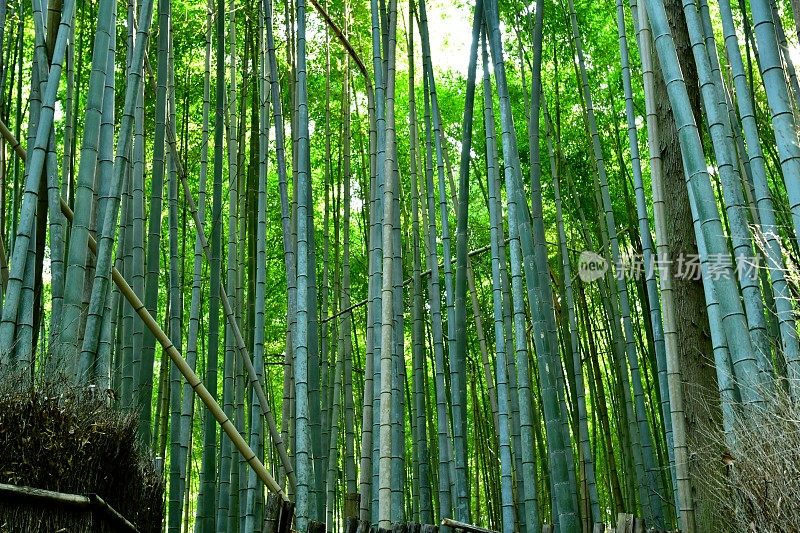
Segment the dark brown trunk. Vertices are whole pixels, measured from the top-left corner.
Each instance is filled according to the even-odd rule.
[[[716,521],[713,505],[714,499],[709,491],[714,481],[722,472],[716,465],[720,464],[718,451],[708,449],[709,435],[721,431],[721,411],[703,285],[701,280],[683,279],[676,276],[676,262],[679,257],[696,256],[698,252],[677,132],[665,85],[658,69],[656,69],[655,96],[663,165],[663,185],[666,219],[666,238],[671,260],[672,286],[674,295],[676,328],[678,337],[678,355],[684,383],[684,403],[687,443],[690,453],[689,469],[697,524],[702,530],[714,530]],[[680,0],[665,0],[666,10],[695,118],[703,134],[698,77]]]

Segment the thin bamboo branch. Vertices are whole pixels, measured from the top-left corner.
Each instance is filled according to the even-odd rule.
[[[340,28],[335,23],[325,9],[315,0],[310,0],[311,3],[323,18],[329,27],[337,37],[357,66],[365,81],[368,93],[372,93],[372,84],[371,79],[365,65]]]
[[[321,322],[326,322],[337,318],[356,309],[365,305],[369,302],[369,299],[365,299],[351,305],[328,317],[321,319]],[[468,252],[468,257],[473,257],[484,253],[491,250],[491,245],[487,245],[474,249]],[[403,286],[409,286],[413,281],[413,276],[412,278],[408,278],[403,281]],[[420,273],[422,277],[431,275],[431,269],[428,269]],[[456,259],[455,257],[451,259],[451,263],[455,263]],[[503,242],[508,243],[510,239],[506,238]],[[440,269],[444,263],[439,263]]]

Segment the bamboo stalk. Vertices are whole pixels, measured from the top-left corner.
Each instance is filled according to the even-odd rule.
[[[136,527],[101,497],[97,494],[81,495],[52,491],[33,487],[4,484],[0,484],[0,493],[4,494],[11,498],[26,499],[70,506],[75,508],[91,510],[97,509],[110,516],[121,526],[126,530],[137,533]]]
[[[472,533],[499,533],[495,531],[463,522],[458,521],[448,518],[443,518],[441,523],[443,526],[447,526],[465,531]]]
[[[218,404],[208,391],[166,334],[144,305],[118,270],[113,266],[112,271],[113,280],[145,325],[151,332],[195,392],[213,415],[230,439],[232,443],[268,488],[279,495],[287,502],[287,496],[256,456]],[[61,210],[70,223],[73,217],[73,212],[65,201],[61,199]],[[88,242],[90,250],[94,253],[97,249],[97,243],[91,235]]]
[[[202,383],[200,379],[192,369],[132,289],[128,283],[116,267],[112,267],[112,279],[146,326],[161,345],[163,349],[170,357],[181,373],[218,422],[223,430],[227,433],[231,441],[264,484],[271,490],[282,497],[284,501],[288,501],[288,497],[258,459],[240,434]],[[13,146],[20,146],[15,137],[0,120],[0,134]],[[73,211],[61,197],[60,202],[61,211],[71,224],[73,218]],[[97,253],[97,242],[90,234],[88,242],[88,246],[93,253]],[[17,153],[24,162],[26,154],[20,147]],[[174,159],[178,164],[178,158]]]

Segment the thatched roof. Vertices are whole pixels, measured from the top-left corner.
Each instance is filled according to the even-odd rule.
[[[80,495],[95,494],[143,532],[160,531],[163,514],[163,483],[150,458],[137,441],[135,417],[118,411],[108,406],[108,399],[85,392],[61,391],[57,394],[36,390],[0,390],[0,483],[38,488],[61,493]],[[62,529],[71,532],[94,531],[120,531],[119,525],[103,513],[89,512],[72,506],[25,499],[1,497],[0,502],[0,531],[52,532]]]

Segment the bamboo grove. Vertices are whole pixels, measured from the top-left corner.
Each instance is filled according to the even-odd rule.
[[[60,382],[106,394],[115,407],[138,416],[139,440],[154,456],[167,484],[164,526],[169,532],[263,531],[268,492],[294,502],[296,531],[321,521],[328,531],[343,531],[350,516],[385,530],[402,521],[438,525],[444,517],[502,532],[592,531],[627,511],[661,529],[720,531],[717,487],[731,467],[719,458],[746,452],[737,430],[768,421],[775,396],[800,402],[800,351],[795,320],[800,230],[800,86],[795,68],[800,37],[800,8],[794,0],[603,0],[478,0],[467,2],[316,0],[14,0],[0,2],[0,361],[3,377],[33,388]],[[456,59],[440,44],[454,16],[463,27],[465,47]]]

